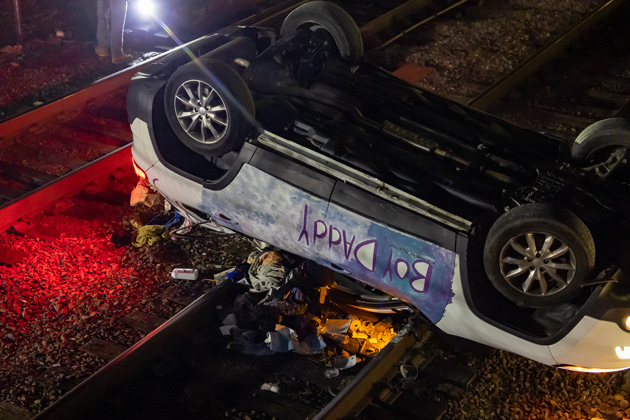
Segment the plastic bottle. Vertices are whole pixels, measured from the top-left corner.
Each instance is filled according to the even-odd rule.
[[[171,277],[175,279],[188,280],[197,280],[199,273],[198,269],[194,269],[176,268],[171,273]]]

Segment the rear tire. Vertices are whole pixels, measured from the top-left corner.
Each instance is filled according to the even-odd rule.
[[[327,30],[333,38],[340,54],[341,58],[349,61],[353,64],[359,61],[363,56],[363,44],[360,30],[350,15],[343,9],[335,4],[324,1],[312,1],[297,8],[286,17],[282,25],[280,32],[281,36],[291,33],[305,26],[321,26]]]
[[[586,163],[593,154],[608,147],[630,147],[630,120],[622,118],[609,118],[593,123],[586,128],[578,135],[571,148],[571,155],[573,160],[579,163]]]

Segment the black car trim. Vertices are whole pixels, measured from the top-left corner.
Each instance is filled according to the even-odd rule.
[[[249,164],[289,184],[300,188],[316,196],[329,200],[335,186],[336,180],[322,173],[307,167],[302,164],[268,151],[258,148],[255,153]]]
[[[340,180],[354,185],[384,199],[416,213],[458,230],[467,232],[472,223],[444,210],[373,177],[356,170],[351,167],[280,137],[270,132],[266,131],[256,139],[262,144],[277,150],[281,153],[308,165],[326,172]]]
[[[243,145],[234,163],[232,163],[225,175],[216,180],[204,180],[202,184],[204,188],[215,191],[220,190],[228,186],[238,173],[243,165],[249,162],[255,154],[258,148],[251,144],[246,142]]]
[[[157,94],[163,87],[166,83],[166,80],[162,80],[147,77],[143,78],[139,78],[129,85],[129,89],[127,94],[126,105],[129,123],[132,124],[137,119],[144,121],[152,131],[153,127],[153,118],[152,114],[154,107],[153,105]],[[154,147],[157,146],[153,142]],[[154,140],[152,136],[152,142]]]
[[[203,36],[171,50],[163,57],[156,61],[150,64],[145,68],[133,76],[132,81],[140,78],[153,77],[172,65],[179,64],[177,67],[191,61],[190,52],[199,58],[226,43],[232,39],[241,35],[245,34],[246,29],[241,27],[228,26],[212,34]],[[185,62],[179,62],[181,58]]]
[[[387,225],[425,240],[451,251],[455,251],[456,241],[456,232],[451,229],[446,228],[432,220],[419,216],[415,213],[349,184],[338,182],[333,191],[330,201],[356,213],[387,224]]]

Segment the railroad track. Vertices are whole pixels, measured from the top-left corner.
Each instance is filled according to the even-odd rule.
[[[393,340],[360,371],[355,368],[339,371],[339,376],[326,376],[327,367],[312,358],[289,353],[261,357],[241,354],[225,346],[232,340],[220,335],[218,328],[226,300],[233,300],[234,288],[222,286],[213,289],[78,386],[56,403],[36,416],[37,420],[71,419],[148,418],[250,418],[313,419],[374,418],[385,414],[399,418],[438,419],[446,404],[433,397],[441,393],[445,396],[450,388],[466,387],[476,373],[468,367],[448,364],[436,356],[431,329],[424,321],[412,318]],[[423,413],[414,412],[416,405],[409,405],[409,400],[423,403]]]
[[[473,79],[460,82],[467,96],[444,94],[454,100],[472,107],[492,113],[527,128],[548,132],[570,141],[584,128],[595,121],[616,116],[625,117],[630,116],[630,79],[627,70],[630,60],[626,21],[630,11],[621,1],[612,0],[603,2],[580,20],[544,45],[505,74],[472,75]],[[410,30],[405,30],[395,37],[376,46],[377,51],[395,42],[399,44],[402,35],[408,34]],[[610,42],[611,38],[619,41]]]
[[[618,13],[606,20],[607,24],[590,33],[588,38],[583,38],[566,53],[562,59],[555,61],[553,67],[544,69],[521,85],[516,84],[495,90],[502,101],[486,101],[485,94],[472,102],[473,107],[479,104],[485,109],[508,120],[556,135],[571,142],[586,126],[605,118],[630,116],[630,55],[629,30],[626,24],[630,11],[627,6],[619,9]],[[572,39],[575,34],[571,31],[564,36]],[[617,7],[614,3],[602,7]],[[610,42],[611,38],[619,41]],[[526,68],[524,72],[532,72]]]

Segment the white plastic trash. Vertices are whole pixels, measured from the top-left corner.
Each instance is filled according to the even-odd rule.
[[[197,280],[199,273],[198,269],[194,269],[176,268],[171,273],[171,277],[175,279],[188,280]]]
[[[267,383],[263,383],[260,388],[262,390],[271,392],[275,393],[279,393],[279,387],[277,384]]]

